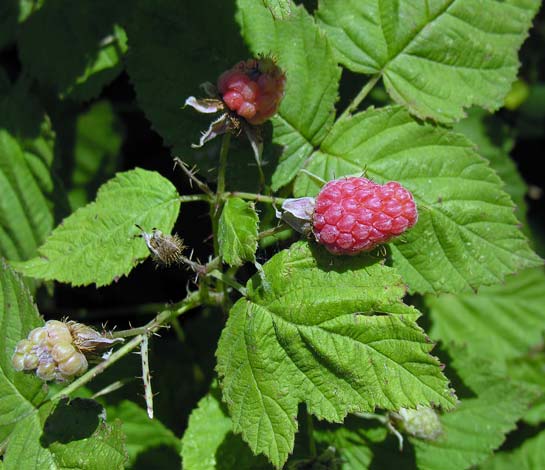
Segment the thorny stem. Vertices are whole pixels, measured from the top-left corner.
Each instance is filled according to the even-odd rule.
[[[220,153],[220,158],[218,172],[218,176],[215,205],[211,207],[211,214],[213,234],[214,254],[216,257],[220,257],[219,249],[218,234],[219,220],[221,216],[222,208],[224,201],[222,196],[225,191],[225,180],[229,147],[231,138],[231,134],[228,132],[223,135]],[[222,306],[224,311],[227,312],[228,300],[226,286],[222,280],[217,280],[216,286],[219,291],[223,293],[223,301]]]
[[[152,420],[154,415],[153,406],[153,394],[151,386],[151,376],[149,364],[149,336],[144,334],[140,345],[141,351],[140,351],[142,367],[142,378],[144,385],[144,393],[148,417]]]
[[[356,110],[361,103],[367,96],[374,87],[381,77],[381,74],[376,74],[370,78],[368,82],[364,85],[360,91],[344,111],[339,118],[339,120],[345,119],[350,116],[352,112]]]
[[[223,194],[223,198],[237,197],[242,199],[254,201],[258,202],[262,202],[281,205],[286,199],[258,194],[251,193],[245,192],[228,192]]]
[[[51,397],[48,401],[55,401],[65,396],[68,396],[76,390],[89,382],[116,362],[141,344],[144,339],[158,330],[163,326],[173,319],[194,308],[201,304],[199,292],[193,292],[181,302],[176,310],[167,310],[160,313],[151,321],[143,327],[122,331],[112,334],[112,337],[124,337],[135,336],[130,341],[111,354],[107,359],[100,363],[70,384]]]

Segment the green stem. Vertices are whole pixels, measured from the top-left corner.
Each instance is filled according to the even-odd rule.
[[[361,103],[367,96],[381,78],[381,74],[380,73],[371,77],[368,82],[364,85],[356,97],[352,101],[344,111],[339,118],[339,120],[345,119],[350,116],[352,112],[356,110]]]
[[[289,226],[282,224],[267,230],[263,231],[258,234],[258,239],[261,240],[266,237],[273,236],[279,233],[281,233],[292,229]]]
[[[225,177],[227,164],[227,160],[230,142],[231,134],[228,132],[223,135],[220,153],[220,157],[218,175],[217,192],[218,204],[220,201],[221,196],[225,191]]]
[[[143,327],[122,331],[112,334],[112,337],[124,337],[135,336],[130,341],[114,352],[107,359],[100,363],[63,389],[51,397],[48,401],[55,401],[65,396],[68,396],[79,388],[92,380],[120,359],[140,345],[144,339],[159,329],[174,318],[200,305],[200,298],[198,292],[194,292],[181,302],[176,310],[169,310],[161,312],[151,321]]]
[[[237,197],[242,199],[268,203],[281,205],[286,199],[285,198],[281,198],[252,193],[244,192],[228,192],[223,195],[224,198]]]

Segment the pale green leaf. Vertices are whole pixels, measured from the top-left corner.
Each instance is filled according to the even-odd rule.
[[[532,425],[536,425],[541,422],[545,422],[545,353],[541,352],[539,353],[534,353],[508,361],[507,366],[508,373],[510,377],[521,382],[539,387],[542,392],[540,396],[533,402],[531,407],[525,415],[523,420]]]
[[[76,398],[69,403],[62,401],[54,407],[50,404],[41,407],[18,424],[11,435],[4,459],[6,470],[18,470],[23,468],[30,470],[54,469],[63,470],[75,469],[84,470],[101,470],[105,469],[120,470],[125,468],[126,454],[124,447],[124,438],[119,422],[111,425],[105,423],[102,416],[103,410],[99,404],[91,400]]]
[[[458,349],[454,365],[465,384],[477,396],[462,397],[460,405],[452,411],[441,415],[440,419],[443,427],[443,434],[435,442],[409,438],[414,447],[417,465],[420,470],[457,470],[472,467],[485,461],[503,442],[506,434],[516,428],[516,422],[523,416],[529,405],[536,397],[536,390],[516,383],[508,379],[496,368],[494,363],[480,357],[472,357]]]
[[[539,0],[437,0],[402,0],[383,2],[376,0],[364,2],[356,0],[322,0],[316,15],[336,49],[338,60],[349,69],[363,74],[380,74],[391,97],[398,103],[406,106],[420,118],[431,118],[445,123],[464,117],[464,108],[475,105],[492,110],[503,106],[504,98],[516,77],[519,65],[517,54],[540,4]]]
[[[218,231],[218,239],[220,250],[220,254],[225,262],[232,266],[240,266],[246,261],[255,262],[255,253],[257,249],[258,231],[259,220],[253,203],[245,201],[239,198],[231,198],[226,201],[220,217]]]
[[[292,14],[287,20],[277,21],[266,8],[253,0],[237,0],[238,9],[237,19],[241,26],[242,34],[254,54],[273,54],[281,68],[286,71],[286,92],[278,113],[273,119],[273,142],[285,147],[281,160],[272,178],[273,189],[278,189],[291,181],[305,160],[310,154],[314,145],[318,145],[327,133],[333,122],[335,112],[334,105],[337,99],[341,69],[336,65],[330,44],[303,7],[292,7]]]
[[[534,437],[524,441],[521,446],[510,452],[501,452],[495,455],[480,468],[483,470],[536,470],[545,468],[545,431],[542,431]]]
[[[275,19],[287,19],[291,15],[292,9],[292,4],[291,0],[263,0],[264,5],[270,10],[272,14]]]
[[[180,206],[179,196],[174,186],[158,173],[137,168],[133,170],[121,173],[100,188],[95,201],[79,209],[63,221],[53,232],[39,250],[39,257],[17,264],[17,269],[28,276],[43,279],[70,283],[76,286],[94,283],[98,286],[106,285],[118,278],[129,273],[134,266],[150,254],[142,238],[136,237],[140,232],[135,223],[149,231],[155,227],[166,233],[170,233],[178,215]]]
[[[30,294],[19,276],[9,267],[4,260],[0,258],[0,329],[2,333],[2,339],[0,349],[0,442],[2,442],[11,431],[17,422],[33,411],[35,405],[43,399],[46,393],[43,387],[43,382],[33,375],[14,371],[11,361],[17,342],[26,337],[31,330],[44,324],[40,317]]]
[[[88,100],[98,95],[104,86],[115,78],[122,71],[122,59],[127,49],[125,32],[118,25],[123,16],[123,2],[112,2],[99,0],[74,3],[66,0],[47,2],[21,26],[18,38],[19,53],[25,69],[31,74],[63,96],[67,96],[80,100]]]
[[[437,296],[427,296],[426,301],[433,321],[430,334],[434,339],[443,341],[447,348],[453,343],[466,345],[469,351],[475,355],[494,358],[498,361],[504,361],[526,353],[529,349],[541,342],[545,326],[545,274],[542,268],[522,271],[516,275],[507,277],[504,284],[491,287],[483,287],[478,294],[452,294]]]
[[[428,124],[416,122],[403,108],[397,106],[369,110],[346,120],[337,122],[319,149],[307,161],[305,166],[308,171],[326,180],[348,175],[366,175],[377,182],[398,181],[412,192],[417,203],[419,219],[415,227],[391,244],[393,264],[402,275],[412,291],[423,293],[430,292],[453,292],[470,291],[482,285],[497,284],[506,275],[527,267],[542,265],[542,261],[532,252],[513,214],[513,205],[509,195],[502,190],[502,182],[464,136]],[[296,196],[313,196],[319,191],[318,183],[306,174],[299,174],[294,190]]]
[[[37,101],[28,91],[28,84],[24,81],[20,81],[0,98],[0,255],[11,260],[24,260],[36,255],[37,246],[41,245],[54,226],[54,214],[58,197],[62,192],[55,184],[51,169],[53,158],[54,137],[49,122]]]
[[[170,429],[166,428],[159,420],[149,418],[145,410],[132,401],[127,400],[123,400],[117,404],[106,407],[108,421],[113,422],[120,419],[120,430],[126,437],[125,444],[131,463],[134,463],[137,459],[139,454],[156,447],[165,446],[172,447],[175,452],[179,453],[180,442]]]
[[[511,197],[516,206],[515,214],[519,220],[526,221],[526,205],[525,196],[527,192],[527,186],[517,169],[515,162],[510,158],[509,154],[514,145],[514,139],[509,133],[507,125],[498,118],[487,113],[483,110],[476,108],[469,110],[467,118],[454,125],[455,130],[462,133],[476,144],[478,153],[488,159],[491,166],[503,181],[505,190]]]
[[[234,468],[244,470],[270,468],[265,459],[253,455],[247,445],[238,435],[233,434],[231,418],[226,412],[219,396],[218,388],[212,388],[211,392],[201,399],[196,408],[191,414],[188,425],[183,437],[181,455],[184,468],[204,470],[222,469],[227,470]]]
[[[118,166],[119,154],[123,138],[123,129],[121,123],[112,106],[108,101],[100,101],[95,103],[84,113],[78,116],[76,124],[75,141],[72,157],[71,174],[67,176],[67,185],[70,189],[68,194],[72,209],[74,210],[94,199],[97,190],[101,183],[113,176]]]
[[[264,453],[276,467],[282,465],[293,448],[298,403],[306,402],[309,412],[322,419],[339,423],[351,411],[371,411],[376,407],[395,409],[433,402],[450,409],[456,400],[449,388],[436,359],[429,354],[433,346],[415,322],[419,312],[401,302],[405,287],[393,270],[368,257],[333,259],[321,248],[311,249],[307,243],[300,242],[274,256],[263,266],[265,281],[257,274],[248,283],[248,298],[240,299],[234,306],[220,340],[217,353],[223,395],[233,419],[234,431],[241,433],[255,453]]]

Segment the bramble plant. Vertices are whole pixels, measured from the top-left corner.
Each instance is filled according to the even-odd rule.
[[[545,468],[545,400],[545,274],[525,212],[525,185],[509,155],[513,139],[492,111],[523,109],[530,87],[519,75],[519,52],[540,6],[538,0],[319,0],[316,4],[286,0],[203,0],[192,6],[173,0],[125,2],[12,1],[0,9],[0,128],[0,388],[0,470],[61,468],[312,469],[414,468],[427,470]],[[142,111],[167,148],[156,144]],[[116,297],[113,308],[102,297]]]

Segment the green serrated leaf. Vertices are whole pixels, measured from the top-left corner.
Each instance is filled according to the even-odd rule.
[[[61,191],[55,186],[51,168],[53,163],[54,136],[49,122],[36,99],[28,92],[28,83],[22,80],[11,88],[6,95],[0,97],[0,195],[0,255],[11,260],[25,260],[35,255],[37,247],[41,244],[54,226],[54,214]]]
[[[355,0],[322,0],[316,14],[321,26],[325,30],[336,50],[338,60],[352,71],[367,74],[380,74],[391,97],[421,118],[430,118],[442,122],[450,122],[464,117],[464,108],[474,105],[493,110],[502,106],[506,95],[516,77],[519,65],[517,52],[526,36],[540,4],[539,0],[487,0],[484,5],[482,0],[436,0],[432,2],[425,0],[405,0],[384,3],[377,0],[362,2]]]
[[[155,227],[169,234],[178,216],[180,205],[179,196],[174,186],[158,173],[137,168],[133,170],[121,173],[100,188],[95,202],[79,209],[66,219],[57,227],[39,250],[39,256],[23,263],[17,263],[17,269],[28,276],[48,280],[55,280],[69,283],[75,286],[95,283],[97,287],[109,284],[117,278],[128,274],[135,265],[148,256],[149,252],[143,240],[137,237],[139,231],[135,224],[142,226],[145,231]]]
[[[230,198],[226,202],[223,208],[219,222],[218,233],[218,239],[220,250],[220,254],[223,258],[225,262],[232,266],[240,266],[246,261],[256,262],[255,253],[257,249],[259,219],[255,210],[254,204],[243,200],[239,198]]]
[[[183,437],[181,454],[184,467],[190,469],[209,470],[222,469],[226,470],[234,468],[242,470],[266,469],[270,468],[265,459],[253,455],[247,445],[239,436],[233,434],[231,418],[226,412],[219,396],[219,390],[214,387],[211,392],[201,399],[189,419],[189,423]]]
[[[85,1],[75,4],[67,0],[61,0],[54,2],[47,2],[23,24],[20,30],[18,41],[20,57],[26,70],[45,84],[51,87],[62,96],[80,100],[88,100],[97,96],[105,85],[114,79],[122,70],[122,59],[127,49],[126,36],[122,28],[117,24],[123,17],[123,2],[112,3],[104,0]]]
[[[483,470],[510,470],[514,469],[521,470],[535,470],[545,468],[545,454],[543,450],[545,447],[545,430],[533,437],[524,441],[521,446],[510,452],[501,452],[496,454],[480,468]]]
[[[287,20],[275,21],[270,12],[262,5],[257,5],[254,0],[237,0],[238,12],[237,19],[241,27],[242,34],[254,54],[272,54],[276,57],[281,68],[286,71],[286,92],[278,113],[272,120],[274,128],[273,142],[285,147],[279,164],[272,178],[272,185],[275,190],[289,183],[295,176],[306,158],[311,154],[313,147],[321,142],[327,133],[333,122],[335,113],[334,105],[338,94],[338,86],[341,72],[335,61],[329,42],[303,7],[292,6],[292,14]]]
[[[126,454],[124,447],[124,437],[119,423],[106,424],[102,418],[103,409],[98,403],[88,399],[75,398],[69,403],[62,401],[54,407],[51,403],[43,406],[19,423],[11,435],[4,459],[6,470],[18,470],[22,468],[30,470],[40,470],[45,468],[62,469],[101,470],[106,468],[116,470],[125,468]]]
[[[291,0],[263,0],[264,5],[269,9],[275,19],[287,19],[291,15],[292,9],[292,4]]]
[[[307,161],[305,166],[308,171],[326,180],[348,175],[366,175],[377,182],[398,181],[414,194],[419,213],[419,220],[415,227],[391,244],[393,264],[402,275],[413,292],[462,292],[497,283],[506,275],[524,268],[542,265],[542,260],[532,252],[513,214],[513,205],[509,195],[502,190],[502,182],[481,157],[475,153],[473,146],[466,138],[442,128],[417,122],[400,106],[369,110],[336,123],[320,147]],[[306,174],[300,174],[296,180],[294,192],[296,196],[313,196],[319,191],[318,184]]]
[[[484,358],[470,355],[458,348],[453,365],[465,384],[475,396],[461,399],[460,405],[453,411],[442,414],[440,418],[444,433],[435,442],[409,438],[414,447],[417,465],[420,470],[456,470],[473,467],[485,461],[503,442],[507,433],[516,428],[516,422],[523,416],[529,405],[537,397],[536,387],[524,386],[508,379],[494,363]]]
[[[129,458],[132,465],[137,459],[139,454],[155,447],[164,446],[172,447],[179,454],[180,446],[180,441],[176,436],[157,419],[150,419],[145,410],[132,401],[124,400],[117,404],[106,407],[107,415],[110,422],[120,419],[121,431],[126,437],[126,447]]]
[[[257,274],[248,283],[248,298],[241,299],[234,305],[218,346],[218,371],[222,381],[223,395],[233,419],[235,432],[240,432],[255,453],[264,453],[275,466],[282,466],[293,448],[298,403],[306,402],[309,412],[321,419],[339,422],[351,411],[370,411],[377,407],[395,409],[433,402],[450,409],[455,401],[440,370],[438,361],[428,354],[433,347],[415,322],[419,313],[401,302],[405,287],[394,271],[369,258],[333,259],[321,249],[311,249],[307,243],[300,242],[277,254],[263,266],[265,281]]]
[[[542,334],[545,330],[545,274],[542,268],[523,271],[507,278],[504,284],[491,287],[483,287],[478,294],[427,296],[426,300],[433,322],[430,334],[434,339],[443,341],[448,349],[453,343],[466,344],[469,351],[474,355],[493,358],[500,362],[525,354],[530,348],[541,342]]]
[[[3,259],[0,259],[0,326],[2,333],[0,352],[0,443],[6,438],[20,420],[33,411],[35,406],[45,397],[46,392],[43,388],[43,382],[33,375],[16,372],[13,368],[11,361],[17,342],[26,337],[31,330],[44,324],[40,317],[32,298],[22,280]]]
[[[511,197],[516,206],[515,214],[519,220],[525,222],[527,208],[525,198],[527,191],[527,186],[517,169],[515,162],[510,158],[509,154],[514,145],[514,139],[509,133],[507,126],[498,118],[487,113],[486,111],[475,108],[468,111],[468,117],[455,125],[454,129],[463,134],[476,144],[478,153],[488,159],[491,166],[502,180],[506,191]]]
[[[97,190],[101,183],[114,175],[118,165],[118,159],[124,132],[120,121],[115,113],[111,104],[107,101],[99,101],[91,106],[86,112],[77,117],[76,133],[71,175],[69,175],[67,185],[70,189],[68,195],[73,211],[94,199]]]
[[[0,49],[4,49],[3,48],[16,40],[16,34],[20,23],[24,21],[31,13],[39,8],[43,2],[43,0],[4,0],[0,5]]]
[[[545,422],[545,353],[541,352],[517,358],[508,361],[507,366],[508,374],[512,379],[520,381],[524,383],[536,386],[540,388],[543,393],[533,402],[531,407],[524,416],[524,420],[531,425],[536,425],[541,422]]]

